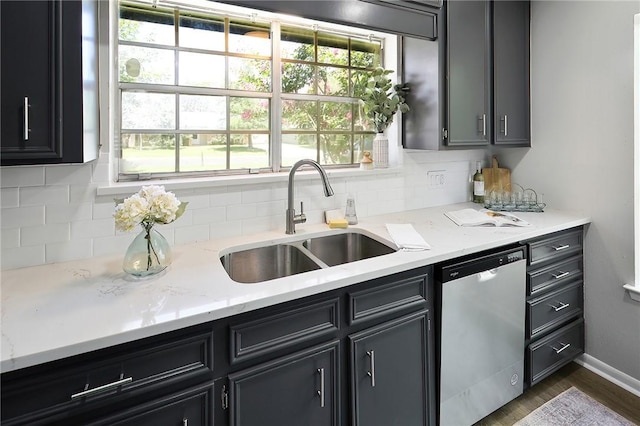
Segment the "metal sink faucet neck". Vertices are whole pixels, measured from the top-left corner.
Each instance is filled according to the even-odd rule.
[[[326,173],[320,164],[313,160],[307,159],[297,161],[290,170],[288,182],[288,206],[286,212],[286,234],[295,234],[295,224],[306,222],[306,216],[304,215],[303,204],[301,201],[301,209],[300,214],[296,215],[295,210],[293,206],[294,202],[294,176],[297,169],[304,165],[310,165],[316,168],[320,175],[322,180],[324,192],[326,197],[332,196],[334,192],[330,184]]]

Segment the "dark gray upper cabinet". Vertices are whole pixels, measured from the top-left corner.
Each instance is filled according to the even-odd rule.
[[[439,0],[327,0],[320,1],[260,0],[232,0],[226,2],[241,6],[278,13],[283,13],[351,26],[365,28],[402,35],[408,35],[420,38],[433,39],[437,38],[437,17],[439,6]]]
[[[1,165],[72,163],[81,163],[97,158],[98,143],[97,68],[97,23],[96,2],[88,1],[4,1],[0,2],[1,76]]]
[[[446,129],[449,135],[444,135],[448,146],[475,146],[488,145],[491,140],[491,90],[492,86],[491,71],[491,33],[490,20],[491,16],[490,1],[452,1],[447,3],[446,74],[447,120]]]
[[[530,14],[528,1],[495,1],[493,5],[494,75],[494,123],[495,145],[530,146]]]
[[[382,425],[424,426],[435,424],[434,411],[429,409],[429,402],[433,394],[434,377],[428,361],[433,355],[428,353],[429,348],[434,348],[427,341],[430,335],[429,328],[428,312],[422,311],[365,330],[349,337],[351,346],[351,394],[353,411],[351,424],[355,426]]]

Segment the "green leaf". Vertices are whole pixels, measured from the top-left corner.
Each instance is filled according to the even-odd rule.
[[[181,202],[178,209],[176,213],[176,220],[183,215],[189,202]]]

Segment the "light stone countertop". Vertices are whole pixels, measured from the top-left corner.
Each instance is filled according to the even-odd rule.
[[[255,284],[239,284],[229,278],[219,260],[220,254],[237,245],[257,246],[273,242],[286,242],[324,233],[342,232],[328,229],[327,225],[298,225],[296,235],[285,235],[284,230],[175,246],[173,264],[158,276],[140,280],[129,277],[121,270],[122,255],[81,260],[3,271],[1,277],[1,326],[2,334],[0,371],[5,372],[136,340],[361,282],[374,278],[427,265],[589,223],[591,219],[579,213],[560,212],[549,209],[543,213],[517,213],[520,217],[531,223],[531,227],[458,227],[443,212],[470,207],[478,209],[478,205],[464,203],[365,218],[355,227],[372,233],[391,241],[385,223],[411,223],[431,246],[430,250],[415,252],[401,252]]]

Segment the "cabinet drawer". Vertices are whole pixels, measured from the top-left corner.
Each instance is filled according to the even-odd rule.
[[[535,270],[527,271],[527,289],[528,295],[535,295],[539,294],[543,291],[554,289],[567,283],[578,279],[582,279],[583,273],[583,259],[582,254]]]
[[[580,319],[573,322],[551,334],[529,345],[527,349],[527,371],[529,374],[529,381],[532,386],[575,358],[580,354],[584,352],[584,320]]]
[[[527,301],[527,332],[529,338],[544,334],[547,331],[565,322],[570,318],[580,316],[583,310],[583,286],[582,281],[577,281],[552,292],[548,293],[543,296]]]
[[[385,315],[407,312],[409,310],[423,308],[428,299],[427,290],[427,275],[423,275],[394,282],[370,289],[349,293],[348,299],[349,303],[349,323],[352,324],[371,319],[375,319]]]
[[[339,330],[339,299],[335,298],[324,302],[301,306],[293,310],[272,315],[265,316],[253,321],[230,326],[231,363],[235,363],[249,359],[299,343],[311,341],[321,336],[329,335]]]
[[[176,425],[213,425],[214,400],[213,395],[213,383],[193,388],[137,406],[133,409],[119,412],[113,416],[89,423],[82,423],[93,426],[103,425],[116,426],[135,426]]]
[[[181,380],[200,376],[213,371],[213,334],[209,332],[173,340],[167,343],[158,342],[126,351],[126,346],[102,352],[65,361],[64,368],[58,362],[41,366],[25,374],[18,375],[12,380],[13,375],[3,375],[2,386],[2,424],[37,424],[41,420],[55,418],[59,415],[62,420],[73,409],[90,409],[92,402],[103,402],[108,397],[125,398],[130,391],[148,388],[154,385],[166,386]],[[82,367],[73,367],[74,363]]]
[[[558,233],[546,238],[528,243],[529,249],[529,264],[533,266],[578,253],[582,253],[583,241],[583,231],[580,227],[579,229]]]

